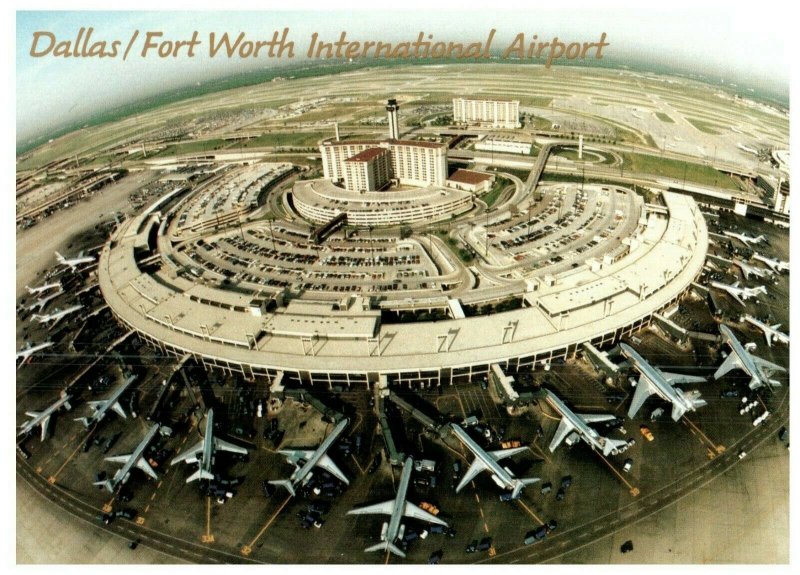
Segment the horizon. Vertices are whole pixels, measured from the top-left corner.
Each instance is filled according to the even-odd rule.
[[[581,19],[564,21],[569,12],[549,12],[543,21],[530,11],[514,17],[515,23],[506,23],[512,12],[487,14],[471,11],[469,20],[454,30],[451,12],[407,13],[361,12],[359,22],[347,21],[347,13],[293,12],[258,12],[260,19],[253,18],[254,12],[17,12],[16,56],[17,66],[16,114],[17,124],[16,142],[18,154],[74,130],[126,115],[125,109],[159,107],[159,102],[147,107],[147,100],[167,99],[166,103],[177,101],[169,95],[196,87],[200,95],[259,82],[256,78],[282,70],[335,64],[335,60],[314,60],[304,57],[303,42],[314,30],[327,41],[336,40],[340,31],[346,31],[352,40],[374,39],[403,41],[423,30],[441,41],[466,42],[482,41],[489,29],[497,29],[493,52],[508,44],[517,33],[538,34],[540,40],[558,36],[565,41],[592,41],[604,30],[611,44],[600,61],[555,62],[553,66],[584,66],[590,68],[655,68],[657,74],[684,75],[709,83],[718,81],[729,88],[740,87],[750,91],[749,97],[776,101],[788,107],[789,69],[780,58],[773,58],[754,74],[752,58],[735,57],[735,47],[742,48],[735,30],[741,25],[735,14],[719,15],[726,23],[709,34],[703,18],[693,18],[691,26],[684,15],[677,17],[650,9],[624,21],[637,20],[637,27],[621,25],[618,7],[598,13],[581,12]],[[34,58],[29,55],[33,31],[53,31],[58,41],[74,39],[79,27],[95,27],[93,40],[111,40],[137,29],[164,31],[164,38],[185,39],[194,29],[207,36],[208,32],[246,33],[248,37],[266,39],[276,30],[288,27],[297,43],[296,58],[289,60],[256,59],[249,61],[208,58],[201,49],[195,58],[161,59]],[[709,57],[701,60],[693,51],[674,44],[676,35],[692,37],[692,27],[702,26],[708,43],[689,47]],[[764,50],[787,56],[783,39],[762,29]],[[369,58],[354,61],[357,67],[383,65],[420,64],[414,60],[382,61]],[[541,65],[537,63],[505,58],[504,64]],[[242,84],[225,87],[238,77]],[[698,16],[709,13],[707,9],[695,10]],[[208,85],[217,83],[223,85],[215,90]],[[715,47],[715,53],[708,54],[709,45]],[[529,18],[532,24],[516,24]]]

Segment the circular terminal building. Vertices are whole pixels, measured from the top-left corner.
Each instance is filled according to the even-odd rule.
[[[341,212],[358,225],[407,223],[430,207],[448,205],[458,215],[463,197],[472,204],[472,194],[457,190],[443,197],[425,187],[410,191],[342,191],[333,177],[280,186],[294,170],[278,165],[256,164],[215,169],[206,180],[190,188],[181,186],[117,228],[101,253],[98,272],[101,291],[115,317],[165,353],[192,356],[205,365],[242,373],[248,378],[262,376],[286,385],[364,387],[380,382],[397,385],[448,385],[499,370],[506,372],[538,368],[576,353],[585,345],[606,346],[649,324],[654,315],[673,306],[700,274],[706,255],[708,235],[703,216],[691,197],[665,191],[657,204],[645,204],[643,198],[625,187],[588,184],[543,184],[532,194],[518,178],[510,198],[490,213],[453,217],[436,233],[399,233],[397,228],[340,230]],[[287,212],[279,219],[252,199],[260,195]],[[347,150],[345,161],[364,150]],[[373,194],[389,196],[385,206]],[[466,250],[476,259],[461,257]]]

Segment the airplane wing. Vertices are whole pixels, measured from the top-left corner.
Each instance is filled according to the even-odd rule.
[[[576,414],[587,423],[594,423],[613,420],[616,419],[616,416],[612,414]]]
[[[347,514],[351,515],[372,514],[382,514],[391,515],[394,509],[395,501],[394,499],[359,508],[353,509],[348,511]]]
[[[555,434],[549,446],[549,449],[552,453],[570,433],[575,429],[573,425],[567,417],[562,417]]]
[[[216,450],[231,452],[241,454],[247,454],[247,450],[244,448],[217,438],[215,436],[214,441],[214,446]]]
[[[447,526],[447,523],[441,519],[410,502],[406,501],[403,513],[404,516],[436,524]]]
[[[127,416],[125,412],[119,402],[120,401],[116,401],[111,407],[111,409],[121,417],[124,419],[127,419]]]
[[[514,455],[528,450],[528,446],[520,446],[522,447],[511,448],[492,451],[486,452],[498,461],[510,457]]]
[[[458,492],[466,485],[471,481],[481,472],[487,469],[486,465],[480,458],[476,456],[475,459],[462,478],[460,482],[456,488],[456,492]]]
[[[293,465],[297,465],[301,459],[307,461],[311,459],[315,452],[314,450],[278,450],[278,452],[286,457]]]
[[[751,356],[754,362],[758,368],[762,370],[766,370],[772,372],[776,371],[785,372],[786,369],[778,365],[758,357]]]
[[[185,451],[173,458],[170,465],[174,465],[177,463],[182,462],[193,463],[197,462],[197,454],[202,453],[204,444],[204,440],[202,440],[196,444],[189,449]]]
[[[672,405],[672,411],[671,416],[673,420],[677,422],[682,417],[686,410],[680,403],[674,402]]]
[[[333,461],[327,454],[323,454],[318,461],[317,465],[331,474],[344,483],[349,485],[349,480]]]
[[[700,376],[696,376],[672,373],[662,371],[661,373],[668,382],[669,383],[674,385],[676,384],[699,383],[707,381],[706,377]]]
[[[739,303],[743,306],[746,306],[745,302],[736,294],[730,291],[729,290],[729,295]]]
[[[106,457],[104,460],[111,463],[124,464],[131,458],[131,453],[122,455]]]
[[[734,369],[743,369],[743,365],[737,354],[733,352],[731,352],[726,359],[720,366],[717,370],[714,375],[714,379],[717,380],[718,379],[730,371]]]
[[[47,435],[50,418],[49,414],[47,417],[43,418],[41,422],[40,421],[41,431],[41,439],[42,443],[46,439]]]
[[[48,426],[50,419],[50,414],[42,419],[39,423],[41,427],[41,440],[42,442],[46,439]],[[26,412],[27,416],[35,418],[39,416],[41,412],[34,412]],[[23,424],[22,428],[23,427],[28,424]]]
[[[655,388],[652,385],[649,380],[642,376],[640,376],[632,402],[628,412],[628,417],[631,418],[635,415],[647,399],[655,392]]]
[[[144,472],[153,479],[157,480],[158,476],[147,461],[143,458],[139,458],[135,466]]]

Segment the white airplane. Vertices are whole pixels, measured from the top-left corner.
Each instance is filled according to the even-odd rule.
[[[762,278],[770,277],[775,273],[771,270],[762,268],[748,264],[741,260],[735,259],[732,263],[740,268],[745,279],[749,280],[751,274],[757,277]]]
[[[774,386],[779,386],[780,382],[769,378],[775,371],[786,372],[785,368],[752,355],[746,348],[754,349],[754,344],[742,345],[727,326],[721,324],[720,329],[723,339],[731,347],[731,352],[714,374],[714,380],[718,379],[733,369],[740,369],[752,377],[748,387],[753,390],[765,386],[771,389]]]
[[[81,421],[86,428],[89,428],[92,424],[100,422],[105,416],[107,411],[111,409],[124,419],[128,417],[119,402],[121,396],[136,379],[137,377],[134,375],[129,377],[114,390],[109,398],[105,400],[93,401],[87,402],[93,412],[90,418],[83,417],[74,419],[77,421]]]
[[[95,256],[84,256],[82,251],[77,257],[71,258],[67,258],[62,255],[56,251],[55,253],[57,261],[61,264],[70,267],[73,271],[77,269],[81,264],[91,263],[95,261]]]
[[[395,541],[402,540],[405,530],[405,525],[401,523],[403,516],[440,525],[447,526],[446,522],[406,500],[407,491],[413,466],[413,459],[409,456],[403,466],[400,482],[394,499],[348,511],[347,515],[378,514],[390,515],[389,521],[383,523],[381,534],[381,543],[366,548],[364,552],[380,551],[378,550],[388,551],[400,557],[406,557],[404,553],[395,545]]]
[[[33,314],[30,318],[37,321],[41,324],[52,322],[52,326],[56,325],[62,318],[83,308],[83,306],[79,304],[60,310],[56,309],[53,313],[41,315],[39,314]]]
[[[94,482],[94,485],[105,487],[109,492],[113,493],[118,486],[127,482],[134,467],[139,469],[144,472],[153,479],[157,480],[158,476],[144,457],[145,450],[158,432],[159,424],[157,423],[152,425],[147,434],[132,453],[110,457],[106,457],[105,461],[123,465],[114,475],[113,478],[102,481]]]
[[[16,354],[16,359],[22,359],[17,366],[17,370],[23,365],[28,362],[33,354],[44,349],[51,347],[53,344],[53,342],[44,342],[44,343],[33,345],[29,343],[22,348]]]
[[[725,230],[723,234],[729,237],[737,239],[741,242],[746,245],[751,245],[758,244],[762,242],[766,239],[764,235],[760,235],[755,237],[748,236],[747,234],[742,234]]]
[[[43,296],[32,303],[28,306],[28,310],[37,309],[40,313],[48,303],[63,293],[63,289],[59,289],[59,290]]]
[[[477,444],[458,424],[451,423],[451,427],[459,441],[472,452],[475,458],[456,488],[457,493],[482,471],[488,471],[495,482],[499,487],[512,491],[512,498],[517,499],[525,486],[539,481],[539,478],[516,478],[512,472],[500,465],[499,461],[530,449],[526,446],[490,451],[486,451]]]
[[[715,281],[713,281],[709,284],[713,287],[726,292],[733,298],[742,305],[746,306],[744,301],[756,296],[759,293],[767,294],[766,286],[759,286],[752,288],[739,287],[739,283],[738,281],[731,285]]]
[[[68,401],[72,398],[64,391],[62,391],[58,400],[40,412],[32,411],[27,411],[26,415],[32,418],[21,426],[18,436],[28,435],[37,425],[41,427],[41,441],[43,442],[46,438],[49,424],[51,416],[62,406],[67,410],[72,409]]]
[[[551,391],[546,390],[546,402],[561,416],[561,420],[554,436],[548,448],[552,453],[564,440],[573,435],[576,441],[578,437],[591,446],[593,450],[598,450],[606,456],[618,453],[627,447],[627,441],[610,439],[602,436],[587,424],[613,420],[617,417],[612,414],[576,414],[570,409]]]
[[[222,440],[214,436],[213,423],[213,409],[209,409],[206,415],[206,421],[205,432],[202,440],[186,451],[177,456],[172,460],[171,466],[181,462],[192,463],[199,463],[198,470],[186,479],[186,484],[199,479],[206,479],[210,480],[214,479],[214,475],[211,470],[214,460],[214,455],[217,450],[236,453],[244,455],[248,453],[247,449]]]
[[[672,386],[676,384],[706,382],[706,377],[686,375],[664,372],[648,363],[641,355],[625,343],[620,343],[622,353],[633,362],[633,366],[639,371],[640,375],[632,402],[628,412],[628,417],[632,419],[650,395],[656,394],[664,400],[672,403],[672,419],[677,422],[686,411],[694,411],[698,408],[707,405],[706,401],[700,398],[700,394],[696,391],[687,393]]]
[[[298,484],[306,484],[311,478],[313,474],[312,469],[317,466],[327,471],[345,484],[349,485],[348,479],[327,454],[328,450],[348,425],[348,419],[343,419],[325,439],[316,450],[278,450],[281,454],[287,456],[287,462],[295,466],[295,470],[288,479],[268,481],[272,484],[285,487],[292,496],[296,495],[296,488]]]
[[[44,284],[40,286],[34,287],[25,286],[29,294],[33,295],[34,294],[42,293],[50,290],[58,288],[60,290],[62,287],[59,282],[53,282],[55,283]]]
[[[761,262],[767,265],[774,272],[779,273],[783,271],[789,271],[789,262],[769,258],[761,255],[755,252],[752,257],[756,260]]]
[[[789,345],[789,335],[777,330],[782,324],[775,324],[771,326],[758,320],[750,315],[745,315],[744,320],[759,329],[763,332],[768,345],[771,347],[773,341]]]

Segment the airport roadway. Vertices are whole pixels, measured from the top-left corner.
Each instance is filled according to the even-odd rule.
[[[233,553],[172,536],[166,533],[156,531],[124,519],[117,519],[103,529],[128,541],[138,539],[140,544],[173,557],[193,563],[227,564],[232,563],[260,563],[237,553]],[[23,459],[18,454],[16,464],[17,477],[23,480],[34,490],[64,511],[89,524],[93,528],[98,528],[100,523],[98,518],[103,514],[102,510],[82,500],[58,485],[49,483],[47,479],[38,473]]]

